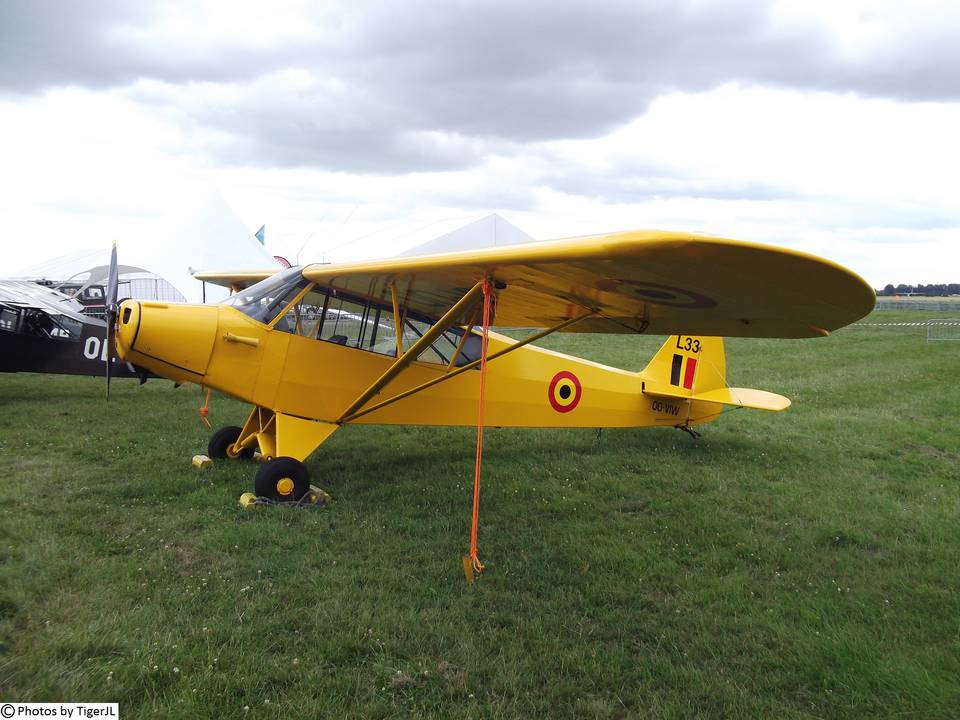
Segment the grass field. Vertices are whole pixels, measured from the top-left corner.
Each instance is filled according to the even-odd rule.
[[[923,329],[854,327],[811,341],[727,341],[730,382],[782,392],[795,402],[785,414],[733,411],[708,427],[698,443],[674,430],[605,430],[598,445],[595,430],[488,430],[479,551],[488,569],[473,587],[465,584],[459,561],[468,544],[474,440],[470,429],[348,428],[336,434],[308,463],[314,479],[336,499],[329,508],[242,510],[235,500],[252,485],[253,465],[227,461],[202,474],[190,468],[190,457],[206,447],[207,431],[198,423],[199,390],[163,382],[118,382],[108,406],[95,379],[28,375],[0,376],[0,454],[7,468],[0,482],[0,701],[117,701],[123,717],[819,718],[960,716],[960,388],[960,342],[925,343]],[[624,368],[640,369],[661,342],[657,338],[566,336],[543,344]],[[215,424],[239,424],[246,412],[240,404],[215,395],[210,413]],[[884,312],[877,322],[925,315]]]

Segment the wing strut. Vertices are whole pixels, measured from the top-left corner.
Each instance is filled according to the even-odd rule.
[[[396,345],[396,357],[400,357],[403,353],[403,331],[404,319],[401,315],[396,286],[394,282],[390,287],[395,329]]]

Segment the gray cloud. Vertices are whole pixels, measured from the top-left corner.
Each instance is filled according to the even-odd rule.
[[[69,84],[98,88],[133,88],[132,95],[219,134],[212,148],[220,162],[279,167],[300,166],[368,173],[389,173],[469,167],[513,144],[600,136],[642,114],[654,97],[673,90],[702,91],[727,82],[852,92],[912,100],[958,99],[954,68],[960,66],[960,44],[951,42],[950,16],[924,36],[913,34],[871,53],[853,53],[832,43],[812,24],[783,28],[772,23],[769,2],[569,2],[404,2],[308,11],[303,35],[271,46],[217,38],[217,27],[191,34],[190,42],[150,34],[158,7],[112,0],[73,4],[46,0],[8,0],[0,4],[0,93],[31,93]],[[654,180],[626,192],[671,193],[670,184]],[[763,193],[763,188],[745,188],[745,194]]]
[[[100,87],[127,82],[137,74],[131,71],[132,58],[127,48],[113,48],[109,35],[111,27],[122,22],[142,22],[145,18],[137,5],[116,0],[98,0],[88,3],[60,3],[26,0],[10,0],[0,4],[0,88],[9,92],[29,92],[64,84],[79,84]],[[113,57],[115,52],[119,54],[114,62]]]
[[[157,18],[157,5],[123,0],[85,0],[81,2],[63,2],[59,0],[4,0],[0,5],[0,92],[28,94],[62,86],[78,86],[99,89],[123,86],[145,77],[174,82],[206,81],[229,82],[256,77],[264,70],[285,62],[279,50],[226,44],[196,45],[191,41],[150,43],[149,30]],[[209,28],[211,40],[215,38],[216,27]]]

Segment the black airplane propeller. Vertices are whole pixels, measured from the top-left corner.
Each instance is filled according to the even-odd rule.
[[[109,401],[110,391],[111,369],[115,351],[115,335],[118,312],[118,271],[116,242],[112,246],[105,302],[106,336],[105,340],[107,344],[106,373],[106,397]]]

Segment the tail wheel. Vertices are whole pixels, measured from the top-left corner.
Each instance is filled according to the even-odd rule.
[[[231,453],[230,449],[236,442],[239,438],[241,433],[241,428],[236,426],[225,426],[214,432],[208,443],[208,456],[215,459],[234,458],[239,457],[245,459],[253,458],[254,450],[252,446],[245,448],[237,455]]]
[[[257,496],[264,497],[276,501],[298,501],[308,492],[310,485],[308,471],[302,462],[289,457],[278,457],[261,465],[255,477],[255,491]]]

